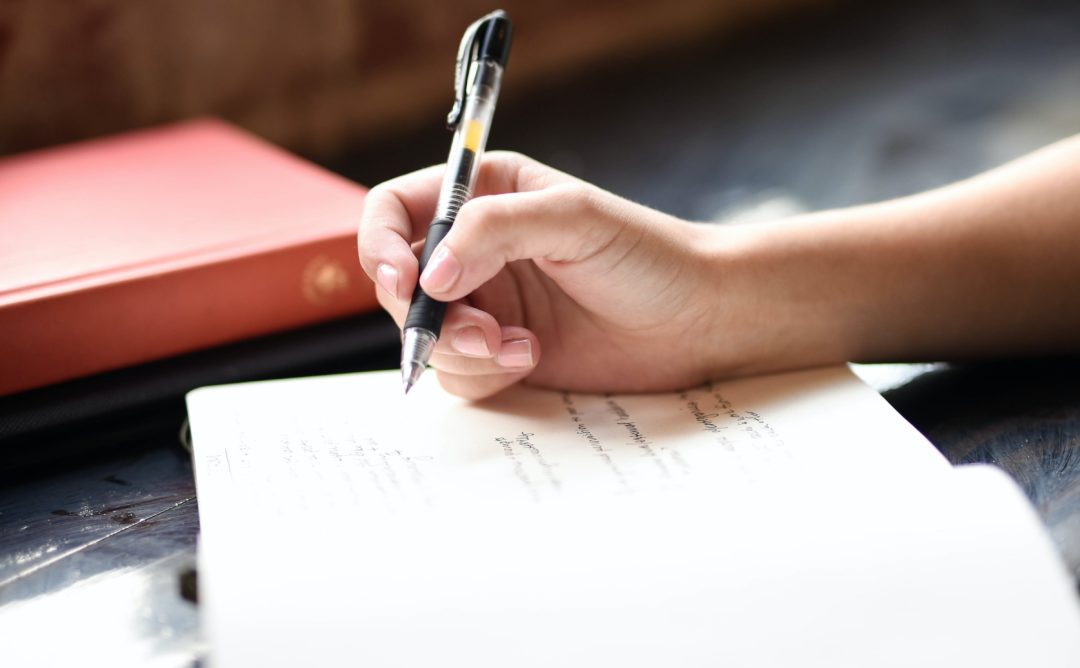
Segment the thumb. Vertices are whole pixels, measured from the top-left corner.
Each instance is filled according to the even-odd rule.
[[[591,257],[612,244],[623,226],[603,202],[604,192],[583,183],[568,183],[537,191],[493,195],[475,198],[463,206],[452,228],[433,253],[420,280],[421,287],[431,296],[442,301],[461,299],[492,278],[509,262],[527,259],[542,259],[552,262],[575,262]]]

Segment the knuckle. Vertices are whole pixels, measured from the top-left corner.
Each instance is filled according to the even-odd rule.
[[[369,188],[367,195],[367,201],[371,201],[373,199],[378,199],[384,195],[388,189],[387,184],[384,182]]]
[[[569,215],[576,218],[584,217],[597,214],[600,210],[595,194],[589,186],[580,182],[573,182],[560,185],[552,190],[558,191],[561,200],[566,208]]]
[[[488,153],[488,156],[500,162],[515,166],[521,166],[534,163],[536,162],[530,157],[517,151],[509,150],[496,150]]]
[[[462,209],[458,220],[464,233],[472,236],[477,235],[484,238],[496,228],[499,215],[499,209],[503,207],[493,198],[480,197],[466,203]]]
[[[380,184],[371,188],[366,194],[360,209],[361,217],[361,221],[365,221],[370,220],[373,216],[373,212],[377,210],[380,203],[388,197],[389,189],[385,184]]]

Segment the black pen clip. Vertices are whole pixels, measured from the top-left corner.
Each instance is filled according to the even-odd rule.
[[[466,30],[460,43],[455,67],[455,98],[453,106],[447,117],[447,127],[452,131],[456,129],[463,112],[465,97],[468,92],[468,76],[471,65],[484,57],[494,57],[504,66],[509,43],[509,22],[504,11],[496,10],[471,24]],[[486,50],[492,53],[481,53]]]

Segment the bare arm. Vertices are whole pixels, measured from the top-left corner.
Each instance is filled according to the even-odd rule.
[[[946,360],[1080,351],[1080,139],[1065,140],[986,174],[937,190],[884,203],[813,214],[759,225],[725,226],[691,224],[625,200],[521,156],[495,152],[482,165],[478,196],[467,204],[420,282],[430,295],[451,303],[433,362],[448,390],[476,398],[520,382],[585,391],[642,391],[684,387],[711,378],[838,363],[845,361]],[[358,233],[361,264],[379,286],[379,300],[401,324],[418,274],[417,261],[409,246],[423,237],[438,185],[438,167],[401,177],[371,190]]]
[[[776,317],[775,324],[758,323],[773,341],[742,372],[839,361],[949,360],[1080,351],[1080,137],[1073,137],[974,178],[923,194],[878,204],[813,214],[737,231],[735,258],[730,248],[716,251],[743,268],[744,289],[777,299],[777,309],[766,307],[761,317]]]

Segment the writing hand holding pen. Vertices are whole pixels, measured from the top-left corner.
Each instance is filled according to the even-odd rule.
[[[462,38],[456,61],[454,82],[455,100],[447,119],[447,126],[453,133],[450,152],[431,222],[428,227],[420,259],[421,272],[428,262],[436,259],[434,254],[455,222],[460,208],[471,197],[493,117],[510,48],[512,27],[504,11],[497,10],[470,24]],[[423,292],[422,286],[416,286],[403,326],[401,364],[402,378],[406,394],[418,380],[429,362],[436,343],[441,334],[446,303]]]
[[[575,390],[641,390],[684,387],[707,379],[712,365],[704,357],[716,346],[716,330],[706,321],[715,286],[708,270],[713,246],[706,238],[711,228],[690,224],[617,197],[518,154],[493,151],[484,160],[477,179],[474,198],[461,208],[456,222],[428,263],[419,285],[431,296],[450,303],[431,362],[447,390],[469,397],[484,397],[526,377],[536,384]],[[423,238],[435,207],[442,167],[433,167],[386,182],[368,192],[360,230],[361,263],[377,282],[379,301],[402,325],[419,268],[412,246]]]
[[[764,223],[734,226],[692,224],[625,200],[515,153],[490,153],[479,172],[474,192],[419,282],[435,298],[451,302],[432,361],[446,390],[471,398],[488,396],[518,381],[560,389],[603,392],[677,389],[715,378],[854,361],[940,360],[1080,352],[1080,224],[1080,140],[1077,136],[978,177],[912,197]],[[379,301],[402,325],[419,269],[413,246],[423,238],[435,207],[442,167],[433,167],[378,185],[368,194],[359,229],[360,262],[376,284]]]
[[[650,300],[642,300],[643,279],[658,279],[649,272],[664,262],[677,271],[687,272],[686,256],[649,243],[644,254],[628,252],[648,230],[626,223],[653,218],[666,219],[657,241],[670,237],[677,227],[687,236],[695,228],[619,199],[518,155],[500,154],[489,161],[481,160],[510,46],[511,26],[504,12],[496,11],[471,24],[461,40],[455,70],[455,102],[447,121],[454,137],[440,187],[432,170],[407,177],[369,193],[360,237],[361,260],[386,293],[379,295],[403,328],[402,373],[406,393],[430,362],[439,369],[442,383],[453,391],[473,397],[488,395],[527,375],[540,382],[562,378],[566,387],[598,390],[620,379],[626,390],[685,385],[688,366],[702,360],[674,364],[669,351],[645,340],[629,341],[625,334],[676,327],[695,317],[692,309],[680,314],[678,305],[687,300],[690,283],[663,281]],[[651,355],[664,363],[659,377],[646,366],[631,376],[615,364],[626,351]],[[590,352],[586,362],[551,348],[552,335],[583,338]],[[409,249],[410,244],[424,238],[418,266]],[[599,272],[616,284],[598,287],[592,277]],[[413,225],[419,214],[431,221],[425,229]],[[403,315],[396,299],[412,299]],[[467,304],[446,305],[468,293]],[[549,353],[539,364],[542,340]],[[467,202],[472,195],[485,196],[482,201]]]

